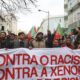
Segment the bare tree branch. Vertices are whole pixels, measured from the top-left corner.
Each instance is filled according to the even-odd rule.
[[[14,13],[19,11],[23,13],[27,11],[31,12],[31,10],[30,9],[32,4],[35,8],[37,0],[0,0],[0,6],[2,14],[2,16],[0,13],[0,18],[4,21],[9,22],[7,23],[11,22],[12,18],[15,18],[17,20],[15,15],[16,14]],[[3,16],[4,11],[6,13],[8,13]],[[7,15],[7,16],[6,17],[6,15]],[[10,16],[10,17],[9,18],[9,16]]]
[[[8,11],[12,12],[10,11],[15,11],[19,10],[20,12],[20,8],[22,11],[22,9],[27,11],[27,10],[31,9],[29,7],[29,5],[33,5],[36,6],[35,2],[36,4],[36,0],[1,0],[0,3],[4,5],[1,6],[6,9],[6,11],[10,12]]]

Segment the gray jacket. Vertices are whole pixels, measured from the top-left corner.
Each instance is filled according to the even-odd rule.
[[[20,47],[24,48],[28,48],[29,46],[28,41],[26,40],[24,40],[22,46],[20,44],[20,40],[15,40],[14,43],[14,48],[20,48]]]

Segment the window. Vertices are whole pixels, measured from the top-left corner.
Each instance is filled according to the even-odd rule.
[[[1,31],[4,31],[4,26],[2,26],[1,29]]]

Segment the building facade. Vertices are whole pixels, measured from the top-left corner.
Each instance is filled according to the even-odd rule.
[[[61,26],[62,27],[64,27],[64,17],[52,17],[50,18],[49,19],[49,29],[51,32],[52,33],[55,31],[59,23]],[[46,35],[47,34],[48,26],[48,19],[44,19],[46,20],[43,20],[40,26],[40,28],[38,32],[42,32]]]
[[[6,31],[6,28],[4,26],[8,25],[7,24],[3,16],[0,15],[0,31]]]
[[[17,20],[15,16],[7,15],[0,15],[0,32],[3,31],[8,32],[9,31],[13,33],[17,34]]]
[[[79,27],[80,27],[80,0],[68,0],[68,27],[74,28]]]
[[[65,12],[64,17],[64,24],[65,28],[68,28],[68,0],[64,0],[64,14]]]

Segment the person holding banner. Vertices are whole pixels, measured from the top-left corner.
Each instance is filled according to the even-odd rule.
[[[35,40],[32,41],[33,48],[45,48],[46,47],[44,38],[43,37],[43,33],[41,32],[39,32],[36,36]]]
[[[78,49],[80,49],[80,43],[78,46]]]
[[[53,48],[56,47],[56,48],[61,47],[59,42],[56,38],[53,42]]]
[[[1,32],[0,35],[0,48],[4,48],[7,47],[7,42],[6,37],[7,37],[5,32]]]
[[[14,48],[21,48],[19,47],[28,48],[29,46],[28,41],[26,40],[24,32],[20,32],[19,34],[18,32],[18,38],[20,39],[15,40],[14,43]]]
[[[72,43],[70,38],[66,38],[66,45],[68,48],[75,49],[74,45],[72,44],[74,43]]]

